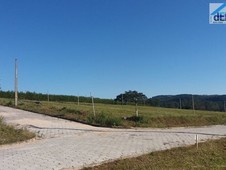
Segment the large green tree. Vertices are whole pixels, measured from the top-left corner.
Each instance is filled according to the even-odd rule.
[[[125,103],[125,104],[130,103],[146,103],[144,102],[148,99],[147,96],[140,92],[135,91],[131,91],[131,90],[129,91],[125,91],[125,93],[122,93],[117,96],[116,95],[115,101]]]

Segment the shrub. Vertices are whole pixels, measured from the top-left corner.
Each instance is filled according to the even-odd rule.
[[[57,110],[62,111],[66,109],[66,107],[63,107]]]
[[[126,120],[136,122],[140,122],[141,124],[144,120],[144,117],[142,116],[132,116],[127,118],[126,119]]]
[[[13,106],[13,105],[12,101],[9,101],[6,105],[7,106],[11,106],[9,107]]]
[[[82,111],[74,109],[63,107],[59,109],[57,109],[61,112],[62,114],[62,112],[66,114],[67,112],[67,114],[70,113],[82,115],[84,113]]]
[[[26,130],[20,129],[16,129],[12,126],[7,125],[4,121],[3,117],[0,116],[0,145],[5,144],[16,142],[22,141],[33,138],[34,136],[35,138],[35,134],[32,133]]]
[[[3,118],[4,117],[0,116],[0,124],[3,123]]]
[[[122,123],[120,119],[113,116],[112,114],[100,113],[101,114],[96,114],[95,118],[92,114],[92,116],[88,116],[87,118],[87,122],[91,124],[95,124],[103,126],[111,127],[114,126],[120,126]]]

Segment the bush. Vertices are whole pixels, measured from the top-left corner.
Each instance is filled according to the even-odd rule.
[[[132,116],[127,118],[126,119],[126,120],[136,122],[140,122],[141,124],[144,120],[144,117],[142,116]]]
[[[0,116],[0,124],[3,123],[3,118],[4,117]]]
[[[12,126],[7,125],[4,121],[4,118],[0,116],[0,145],[4,144],[8,144],[10,143],[22,141],[33,138],[34,136],[35,138],[35,134],[32,133],[26,130],[20,129],[16,129]]]
[[[96,114],[95,118],[94,116],[88,116],[87,121],[88,123],[92,124],[96,124],[98,125],[110,127],[115,126],[120,126],[122,123],[120,119],[115,117],[112,117],[114,116],[110,114],[100,113],[101,114]]]
[[[63,107],[59,109],[58,110],[62,113],[66,113],[64,114],[68,113],[66,114],[70,113],[82,115],[83,113],[83,112],[78,110],[64,107]]]
[[[5,105],[11,107],[12,105],[13,107],[13,105],[12,101],[10,101]]]

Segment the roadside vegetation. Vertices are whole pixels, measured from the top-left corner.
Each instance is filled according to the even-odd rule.
[[[0,145],[7,144],[15,143],[16,142],[21,142],[32,138],[36,135],[26,130],[19,129],[15,129],[13,126],[7,125],[4,123],[3,118],[4,117],[0,117]]]
[[[21,109],[34,112],[52,116],[66,119],[90,124],[99,126],[114,127],[156,127],[161,128],[170,127],[193,126],[213,125],[220,124],[226,124],[226,113],[224,112],[202,111],[198,111],[178,109],[161,108],[157,107],[143,106],[138,106],[138,117],[135,113],[136,107],[131,105],[124,105],[102,104],[95,104],[95,117],[93,113],[93,108],[91,103],[80,103],[79,106],[77,102],[52,102],[42,101],[20,100],[18,104],[18,108]],[[7,106],[14,107],[14,101],[10,99],[0,99],[0,104]]]
[[[132,170],[138,170],[143,169],[141,170],[168,169],[180,170],[201,169],[215,169],[220,170],[226,169],[226,138],[223,139],[210,141],[200,144],[198,149],[194,146],[176,148],[164,151],[156,152],[144,155],[134,158],[123,159],[93,167],[83,168],[83,170],[127,170],[127,169]]]

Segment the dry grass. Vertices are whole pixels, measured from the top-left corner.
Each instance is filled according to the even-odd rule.
[[[177,148],[169,150],[151,153],[149,154],[134,158],[118,160],[113,162],[103,164],[103,165],[92,167],[87,168],[83,168],[83,170],[141,170],[145,170],[168,169],[174,170],[207,169],[214,169],[221,170],[226,169],[226,138],[218,140],[205,142],[200,144],[198,151],[195,146],[185,147],[181,148]]]
[[[0,117],[0,145],[13,143],[18,142],[24,141],[32,138],[36,135],[26,130],[19,129],[15,129],[13,126],[6,125],[4,122],[2,117]]]

